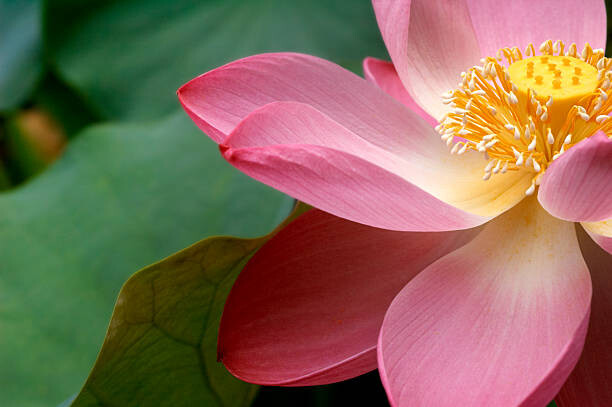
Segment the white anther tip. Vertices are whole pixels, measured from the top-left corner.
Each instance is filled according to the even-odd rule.
[[[504,165],[501,170],[502,175],[503,174],[507,172],[508,167],[508,163],[507,160],[504,164]]]
[[[528,146],[528,151],[532,151],[535,150],[537,142],[537,138],[534,136],[532,140]]]
[[[555,139],[550,129],[550,128],[548,129],[547,140],[548,144],[554,144],[555,140]]]
[[[540,172],[541,168],[541,166],[539,164],[536,160],[533,160],[532,162],[534,170],[537,172]]]
[[[508,99],[509,103],[514,104],[518,104],[518,99],[515,94],[511,91],[508,94]]]

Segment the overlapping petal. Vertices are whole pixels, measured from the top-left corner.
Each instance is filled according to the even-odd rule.
[[[539,189],[538,198],[543,207],[552,214],[562,219],[573,221],[592,222],[604,220],[612,217],[612,142],[603,132],[599,132],[574,146],[552,163],[544,175]]]
[[[407,91],[400,79],[395,68],[392,63],[374,58],[369,57],[364,60],[363,65],[364,75],[366,79],[375,84],[385,92],[402,103],[416,113],[433,126],[437,126],[438,122],[420,107],[418,103],[414,101]]]
[[[517,46],[522,50],[531,42],[537,47],[546,40],[562,40],[568,45],[575,42],[580,48],[586,43],[590,43],[594,48],[605,48],[606,40],[606,15],[605,4],[603,0],[589,0],[578,2],[571,0],[514,0],[510,1],[488,0],[466,0],[470,16],[482,55],[493,56],[500,48]]]
[[[441,95],[456,87],[461,72],[479,62],[480,53],[476,37],[473,30],[467,5],[464,1],[392,0],[374,0],[373,5],[382,35],[394,65],[401,79],[411,96],[425,111],[438,120],[448,111],[441,101]]]
[[[392,99],[370,83],[333,63],[313,56],[290,53],[256,55],[238,60],[199,76],[181,87],[178,92],[179,99],[185,109],[199,126],[212,138],[219,143],[223,142],[235,127],[252,112],[270,103],[281,101],[290,101],[308,104],[363,138],[388,150],[399,153],[409,149],[432,132],[427,124],[416,115]]]
[[[583,230],[579,228],[578,235],[583,256],[590,271],[593,284],[593,291],[589,326],[584,348],[578,363],[559,394],[555,399],[558,407],[593,406],[612,406],[612,355],[609,351],[612,347],[612,321],[609,316],[612,310],[612,255],[599,248]]]
[[[310,385],[334,382],[356,376],[376,367],[375,347],[378,333],[385,311],[395,295],[417,273],[438,258],[468,242],[478,232],[474,230],[440,233],[405,233],[373,228],[350,222],[313,209],[282,230],[254,255],[238,278],[226,303],[219,334],[219,352],[221,359],[233,374],[246,381],[272,385]]]
[[[446,1],[408,0],[373,0],[378,23],[390,55],[402,81],[413,98],[431,115],[439,120],[447,110],[440,100],[440,95],[456,87],[461,72],[478,63],[481,57],[494,56],[500,48],[518,46],[522,49],[531,42],[537,46],[545,40],[564,40],[568,45],[574,41],[581,47],[586,41],[596,48],[605,48],[606,38],[606,16],[604,0],[590,0],[577,4],[571,0],[540,1],[522,0],[502,2],[495,0],[460,0]]]
[[[223,154],[230,163],[255,178],[316,207],[348,219],[373,226],[396,230],[435,231],[462,229],[476,226],[512,206],[525,196],[523,191],[529,186],[530,174],[518,172],[483,183],[481,177],[483,161],[479,154],[468,153],[461,157],[451,156],[435,136],[409,136],[405,144],[411,146],[397,155],[365,140],[309,105],[292,102],[280,102],[267,105],[253,113],[240,123],[222,147]],[[434,131],[424,124],[428,132]]]
[[[460,406],[475,405],[508,406],[513,405],[538,406],[545,405],[555,396],[578,360],[586,333],[591,295],[591,283],[587,267],[580,252],[573,225],[553,218],[538,206],[534,199],[530,199],[487,225],[481,234],[465,246],[433,263],[410,282],[395,298],[385,317],[379,338],[378,357],[381,376],[392,404],[396,406]]]
[[[587,232],[596,243],[602,248],[608,252],[612,254],[612,218],[604,221],[598,222],[589,223],[587,222],[581,224]]]

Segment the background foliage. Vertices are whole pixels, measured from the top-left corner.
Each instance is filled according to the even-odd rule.
[[[160,261],[184,247],[212,235],[261,236],[269,232],[290,213],[292,200],[238,173],[221,159],[215,145],[192,124],[178,105],[174,91],[190,78],[237,58],[268,51],[298,51],[325,57],[361,74],[361,61],[365,56],[387,57],[368,0],[88,0],[0,0],[0,406],[99,405],[182,405],[241,406],[250,404],[258,388],[233,380],[214,359],[216,326],[225,296],[242,264],[265,239],[211,238]],[[254,401],[255,406],[309,405],[326,406],[357,403],[385,404],[385,397],[376,372],[336,385],[294,389],[262,388]],[[104,337],[118,297],[108,336]],[[104,340],[104,348],[97,361],[96,356]]]
[[[215,145],[191,123],[177,103],[175,92],[180,85],[199,74],[240,57],[267,51],[296,51],[314,54],[334,61],[360,73],[361,60],[367,55],[386,57],[368,0],[315,0],[307,2],[287,2],[283,0],[124,0],[120,1],[30,0],[0,0],[0,191],[0,350],[0,406],[30,406],[69,405],[85,382],[102,343],[121,285],[136,271],[210,235],[261,236],[273,229],[291,211],[292,200],[240,174],[222,160]],[[180,254],[140,272],[123,289],[111,327],[136,317],[137,325],[108,341],[91,378],[75,405],[156,405],[179,405],[180,397],[186,405],[248,405],[257,389],[232,379],[214,359],[216,325],[224,299],[241,263],[263,240],[231,240],[234,250],[224,250],[237,261],[220,267],[218,253],[214,256],[198,251],[200,274]],[[198,359],[198,346],[207,360],[203,377],[188,373]],[[144,315],[151,298],[157,298],[156,318]],[[124,368],[122,363],[129,354],[142,358]],[[160,291],[146,298],[149,288],[157,284]],[[204,311],[213,330],[204,331]],[[203,378],[215,388],[212,395]],[[153,379],[146,389],[145,376]],[[190,338],[199,331],[203,339]],[[124,310],[130,318],[118,318]]]

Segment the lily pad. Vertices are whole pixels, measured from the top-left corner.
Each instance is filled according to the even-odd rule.
[[[43,70],[42,55],[42,0],[0,0],[0,112],[15,108],[19,103],[23,102],[33,89]]]
[[[370,0],[320,0],[298,1],[272,0],[178,0],[174,1],[154,0],[94,1],[80,4],[72,0],[50,0],[47,21],[47,32],[50,54],[60,74],[86,97],[94,108],[107,118],[149,118],[173,111],[177,107],[174,92],[179,86],[197,75],[235,59],[256,53],[276,51],[305,52],[329,59],[359,71],[362,59],[368,55],[384,57],[386,52],[378,31]]]
[[[129,279],[120,292],[104,344],[94,367],[83,389],[72,405],[76,407],[105,405],[122,406],[179,406],[240,407],[250,405],[258,387],[233,378],[217,359],[216,350],[218,328],[225,301],[234,281],[250,256],[273,234],[255,239],[243,239],[228,237],[214,237],[206,239],[158,263],[141,270]],[[308,209],[300,204],[286,222]]]
[[[0,195],[0,345],[0,406],[55,406],[78,391],[94,362],[112,311],[112,306],[121,286],[134,271],[159,260],[207,236],[222,234],[257,236],[267,233],[286,216],[293,204],[291,199],[248,178],[223,161],[214,147],[182,112],[163,120],[141,124],[103,125],[89,129],[70,144],[64,156],[48,170],[23,187]]]

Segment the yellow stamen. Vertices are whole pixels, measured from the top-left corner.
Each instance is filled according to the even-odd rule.
[[[518,48],[503,48],[498,54],[498,58],[484,58],[482,66],[474,67],[462,74],[462,82],[457,89],[444,96],[444,101],[453,108],[437,128],[446,144],[453,145],[451,153],[461,154],[473,150],[484,153],[486,161],[483,180],[489,180],[493,174],[503,174],[509,171],[529,171],[534,173],[531,187],[527,189],[526,194],[532,194],[550,163],[578,142],[600,130],[612,136],[612,121],[607,117],[612,111],[612,60],[605,58],[602,50],[594,50],[587,44],[580,54],[575,43],[567,47],[560,41],[553,42],[548,40],[538,48],[543,55],[536,56],[535,48],[531,43],[525,50],[525,59]],[[456,143],[455,136],[463,139]],[[506,60],[506,64],[502,63],[502,55]]]

